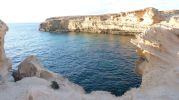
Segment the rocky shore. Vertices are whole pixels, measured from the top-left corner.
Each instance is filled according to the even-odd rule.
[[[98,33],[105,33],[114,34],[131,35],[135,35],[144,31],[149,28],[154,24],[156,24],[165,21],[169,21],[169,19],[173,16],[177,14],[179,14],[179,10],[165,11],[159,11],[158,9],[152,8],[144,8],[146,9],[136,10],[137,11],[124,12],[113,14],[96,15],[90,16],[73,16],[55,17],[49,18],[44,22],[40,24],[40,28],[39,29],[40,31],[53,32],[79,32]]]
[[[171,17],[169,21],[161,22],[163,23],[153,25],[146,30],[142,33],[137,35],[135,39],[131,41],[134,45],[138,47],[137,52],[140,57],[139,61],[136,67],[137,72],[142,75],[142,82],[140,88],[134,88],[126,92],[123,96],[117,97],[107,92],[103,91],[94,91],[91,93],[86,94],[83,88],[69,81],[61,76],[46,69],[43,66],[35,56],[29,56],[18,66],[18,70],[13,72],[14,81],[8,81],[8,75],[11,70],[11,66],[12,64],[10,60],[6,55],[4,49],[4,37],[6,32],[8,28],[4,22],[0,21],[0,78],[1,76],[0,83],[0,100],[179,100],[179,77],[178,79],[179,73],[179,68],[178,64],[179,60],[179,16],[175,16]]]

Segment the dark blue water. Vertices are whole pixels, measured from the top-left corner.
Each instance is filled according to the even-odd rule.
[[[14,70],[18,64],[29,55],[36,55],[40,59],[44,66],[50,70],[61,74],[65,77],[77,84],[83,86],[86,91],[90,92],[94,90],[103,90],[111,92],[116,95],[121,95],[130,88],[139,86],[141,81],[140,77],[135,74],[134,69],[134,65],[137,58],[135,51],[135,47],[130,43],[130,39],[134,37],[126,36],[115,35],[103,34],[95,34],[80,33],[76,34],[72,33],[60,33],[38,32],[38,24],[8,24],[9,30],[6,35],[5,41],[5,45],[6,53],[12,59],[13,63]]]

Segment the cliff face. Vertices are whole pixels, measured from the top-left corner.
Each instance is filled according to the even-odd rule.
[[[161,22],[163,19],[160,13],[157,9],[153,8],[146,8],[146,9],[128,12],[123,12],[116,14],[111,14],[92,16],[73,16],[59,17],[55,17],[47,19],[46,21],[40,24],[40,31],[55,32],[82,32],[101,33],[121,34],[126,34],[126,35],[138,33],[142,32],[151,26],[152,25]]]
[[[141,63],[137,65],[136,71],[138,71],[142,76],[142,83],[140,87],[140,94],[144,96],[142,97],[151,98],[146,100],[175,100],[179,99],[179,97],[177,94],[179,91],[179,87],[178,83],[179,81],[177,77],[178,77],[179,73],[179,68],[178,64],[179,60],[179,29],[177,28],[172,27],[170,24],[166,25],[161,24],[152,26],[150,29],[143,33],[137,36],[137,39],[133,40],[132,39],[132,43],[136,45],[138,48],[138,52],[141,57]],[[141,99],[137,99],[135,100],[139,100]]]

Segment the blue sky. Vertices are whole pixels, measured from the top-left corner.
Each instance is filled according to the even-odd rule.
[[[87,15],[96,14],[111,13],[115,13],[123,11],[128,11],[138,9],[142,9],[146,7],[154,7],[161,10],[174,9],[179,9],[179,0],[0,0],[1,5],[0,8],[0,19],[4,20],[6,22],[41,22],[45,20],[46,18],[56,16],[76,15]]]

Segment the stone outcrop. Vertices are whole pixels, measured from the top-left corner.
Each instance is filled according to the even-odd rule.
[[[16,81],[20,80],[25,77],[31,77],[35,76],[40,77],[40,74],[43,68],[43,67],[40,63],[36,57],[37,56],[33,56],[33,55],[28,57],[21,63],[20,64],[17,68],[18,68],[18,70],[13,72],[13,76],[15,80]]]
[[[170,26],[177,28],[179,27],[179,15],[175,15],[177,16],[172,16],[169,21]]]
[[[9,71],[11,70],[11,64],[12,66],[11,61],[8,57],[7,59],[4,48],[4,37],[6,33],[7,30],[8,32],[8,28],[4,22],[0,20],[0,74],[1,80],[0,81],[3,82],[7,81]]]
[[[96,15],[90,16],[70,16],[58,17],[54,17],[46,19],[46,21],[40,24],[40,28],[39,29],[40,31],[51,32],[79,32],[98,33],[107,33],[112,34],[131,35],[136,35],[143,32],[147,29],[149,29],[152,25],[165,22],[168,23],[171,19],[171,17],[178,15],[179,15],[179,10],[157,11],[159,10],[151,7],[149,8],[147,8],[139,10],[127,12],[124,12],[113,14]]]
[[[136,67],[137,71],[142,74],[142,83],[140,87],[140,92],[136,94],[135,93],[136,100],[142,100],[142,97],[149,98],[146,100],[175,100],[179,99],[178,93],[179,91],[178,79],[179,71],[178,60],[179,62],[179,28],[173,28],[172,26],[159,24],[159,25],[152,26],[150,29],[143,33],[137,36],[137,39],[133,40],[132,39],[132,43],[136,45],[138,48],[138,52],[142,57],[144,60]]]
[[[163,19],[160,12],[157,9],[153,8],[148,8],[144,9],[135,11],[127,12],[123,12],[116,14],[110,14],[91,16],[73,16],[59,17],[55,17],[49,18],[44,22],[40,24],[40,31],[55,32],[82,32],[101,33],[121,34],[128,35],[134,35],[134,34],[142,32],[151,26],[152,25],[161,22]]]
[[[16,71],[14,71],[13,76],[16,82],[17,81],[18,81],[26,77],[35,77],[33,76],[41,78],[48,80],[57,80],[54,78],[58,78],[60,80],[64,80],[63,77],[50,71],[46,69],[45,68],[40,62],[36,56],[32,55],[28,57],[16,67],[19,69]]]

